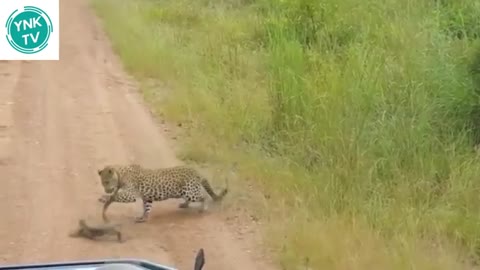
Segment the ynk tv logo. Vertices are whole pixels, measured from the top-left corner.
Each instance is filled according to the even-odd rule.
[[[4,27],[0,33],[0,60],[59,60],[59,0],[44,0],[40,1],[36,0],[0,0],[0,19],[5,22]],[[5,37],[2,41],[1,36]]]
[[[53,28],[51,20],[45,12],[39,8],[30,6],[26,6],[23,10],[15,10],[9,17],[6,24],[7,32],[7,40],[12,47],[19,52],[26,54],[33,54],[42,51],[48,44],[50,36],[53,31]]]

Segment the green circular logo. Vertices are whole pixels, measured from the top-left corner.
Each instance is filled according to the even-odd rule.
[[[36,7],[30,6],[25,6],[23,10],[16,9],[8,18],[6,23],[7,33],[7,40],[12,47],[19,52],[26,54],[33,54],[41,51],[48,45],[48,41],[53,30],[53,26],[49,17],[44,11]]]

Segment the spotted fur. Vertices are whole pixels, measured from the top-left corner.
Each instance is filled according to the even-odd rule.
[[[136,222],[145,222],[148,218],[150,212],[154,201],[161,201],[173,198],[178,199],[183,198],[184,202],[179,205],[180,208],[187,208],[191,202],[201,202],[201,211],[206,210],[205,197],[202,192],[202,186],[214,201],[219,201],[228,193],[228,188],[223,189],[218,195],[213,190],[207,179],[200,175],[198,171],[193,168],[186,166],[178,166],[166,168],[154,169],[148,169],[134,163],[130,165],[109,165],[98,171],[102,185],[106,193],[113,193],[110,195],[104,195],[98,199],[105,204],[104,213],[111,202],[128,203],[136,202],[136,198],[141,198],[143,202],[143,215],[136,218]]]

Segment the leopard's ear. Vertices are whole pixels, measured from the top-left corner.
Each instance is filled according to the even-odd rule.
[[[113,174],[113,170],[111,169],[109,169],[108,172],[109,174]]]
[[[99,176],[100,175],[101,175],[102,170],[97,170]]]

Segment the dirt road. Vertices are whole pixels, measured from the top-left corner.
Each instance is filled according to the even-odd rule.
[[[112,52],[108,41],[86,0],[62,0],[60,9],[61,27],[60,61],[0,62],[0,169],[2,173],[0,191],[0,263],[8,264],[104,258],[135,257],[163,263],[182,269],[192,269],[195,253],[201,247],[205,249],[207,260],[206,269],[266,269],[264,265],[254,258],[215,211],[201,215],[176,208],[179,201],[169,201],[155,204],[149,222],[142,224],[129,224],[123,229],[128,242],[121,244],[114,242],[98,242],[67,237],[68,233],[76,227],[79,217],[100,220],[101,205],[96,200],[102,193],[96,170],[108,163],[124,163],[134,161],[149,166],[167,166],[179,163],[157,126],[144,106],[135,86],[122,69],[118,59]],[[142,212],[140,203],[119,205],[115,204],[108,210],[111,221],[128,221]]]

